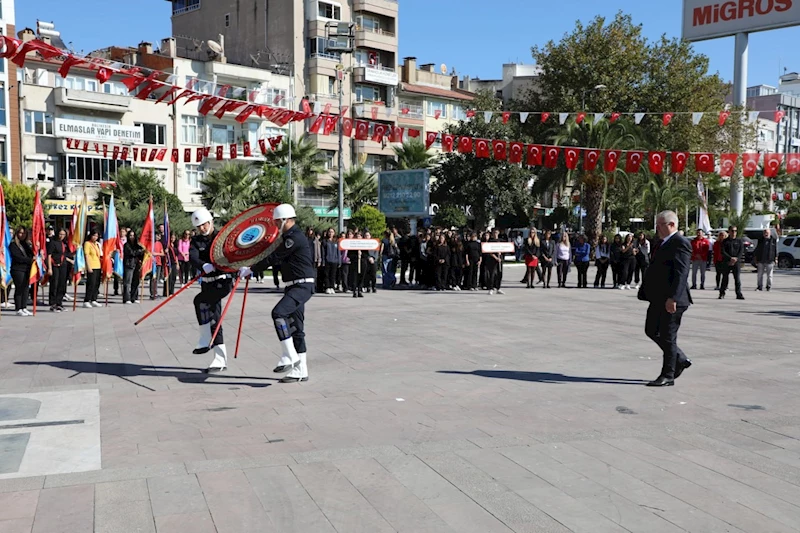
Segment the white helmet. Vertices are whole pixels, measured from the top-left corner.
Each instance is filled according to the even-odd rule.
[[[213,220],[212,215],[209,210],[204,207],[198,209],[192,213],[191,218],[193,227],[198,227],[205,223]]]
[[[273,219],[279,219],[284,220],[289,219],[296,218],[296,213],[294,207],[290,204],[281,204],[275,208],[273,214]]]

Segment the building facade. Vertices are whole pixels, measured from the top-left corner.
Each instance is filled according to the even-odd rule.
[[[0,59],[0,174],[9,178],[15,183],[20,181],[20,133],[18,92],[16,83],[17,71],[16,65],[6,59]],[[0,0],[0,31],[4,35],[15,36],[15,6],[13,0]]]
[[[747,108],[756,111],[761,111],[759,119],[774,121],[776,111],[782,111],[786,114],[781,121],[776,124],[776,130],[774,144],[772,152],[785,153],[800,153],[800,97],[778,92],[778,93],[747,98]]]
[[[458,83],[458,88],[474,93],[480,90],[487,90],[507,104],[512,101],[524,100],[531,90],[538,90],[538,78],[543,72],[538,65],[514,63],[509,63],[502,66],[502,79],[481,80],[480,78],[471,78],[465,75]]]
[[[347,116],[393,125],[397,124],[396,88],[398,84],[397,61],[398,2],[393,0],[219,0],[212,2],[196,0],[169,0],[172,5],[172,28],[178,47],[189,46],[203,49],[202,43],[224,41],[224,53],[229,63],[285,72],[293,82],[287,100],[294,110],[300,109],[302,99],[306,98],[316,113],[327,108],[330,115],[339,115],[345,106]],[[311,138],[322,152],[331,174],[320,176],[320,184],[326,184],[334,177],[341,161],[345,165],[374,163],[378,167],[392,153],[389,147],[368,141],[346,139],[340,155],[337,135],[311,134]],[[328,39],[333,28],[341,23],[353,28],[352,53],[337,52],[335,39]],[[297,187],[298,204],[326,207],[330,201],[315,190]]]

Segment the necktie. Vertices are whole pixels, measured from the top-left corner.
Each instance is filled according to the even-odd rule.
[[[651,260],[653,259],[656,253],[659,249],[663,243],[663,240],[659,240],[654,246],[652,251],[651,254]]]

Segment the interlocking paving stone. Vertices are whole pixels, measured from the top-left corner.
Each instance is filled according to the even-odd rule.
[[[32,532],[37,533],[91,533],[94,528],[94,487],[90,485],[80,485],[78,486],[44,489],[40,492]]]
[[[97,506],[95,517],[95,533],[155,533],[156,529],[149,501],[126,501]]]

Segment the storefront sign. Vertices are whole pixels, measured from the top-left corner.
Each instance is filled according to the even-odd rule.
[[[732,0],[725,2],[710,0],[684,0],[683,9],[683,40],[696,41],[734,35],[738,33],[747,33],[800,25],[800,0]]]
[[[43,206],[48,216],[55,216],[72,215],[77,202],[80,210],[80,205],[77,201],[63,200],[56,200],[48,199],[43,202]],[[102,209],[92,203],[88,203],[88,215],[102,215]]]
[[[338,208],[328,209],[324,207],[313,207],[315,215],[321,218],[338,218]],[[347,219],[351,218],[352,212],[351,208],[344,208],[343,213],[343,218]]]
[[[130,126],[118,125],[96,122],[56,118],[55,123],[56,136],[62,138],[67,138],[121,144],[143,144],[143,130],[142,126]]]
[[[379,210],[385,214],[387,218],[393,218],[419,216],[423,217],[429,215],[429,188],[430,174],[428,170],[405,170],[401,171],[387,171],[379,173],[378,186]]]

